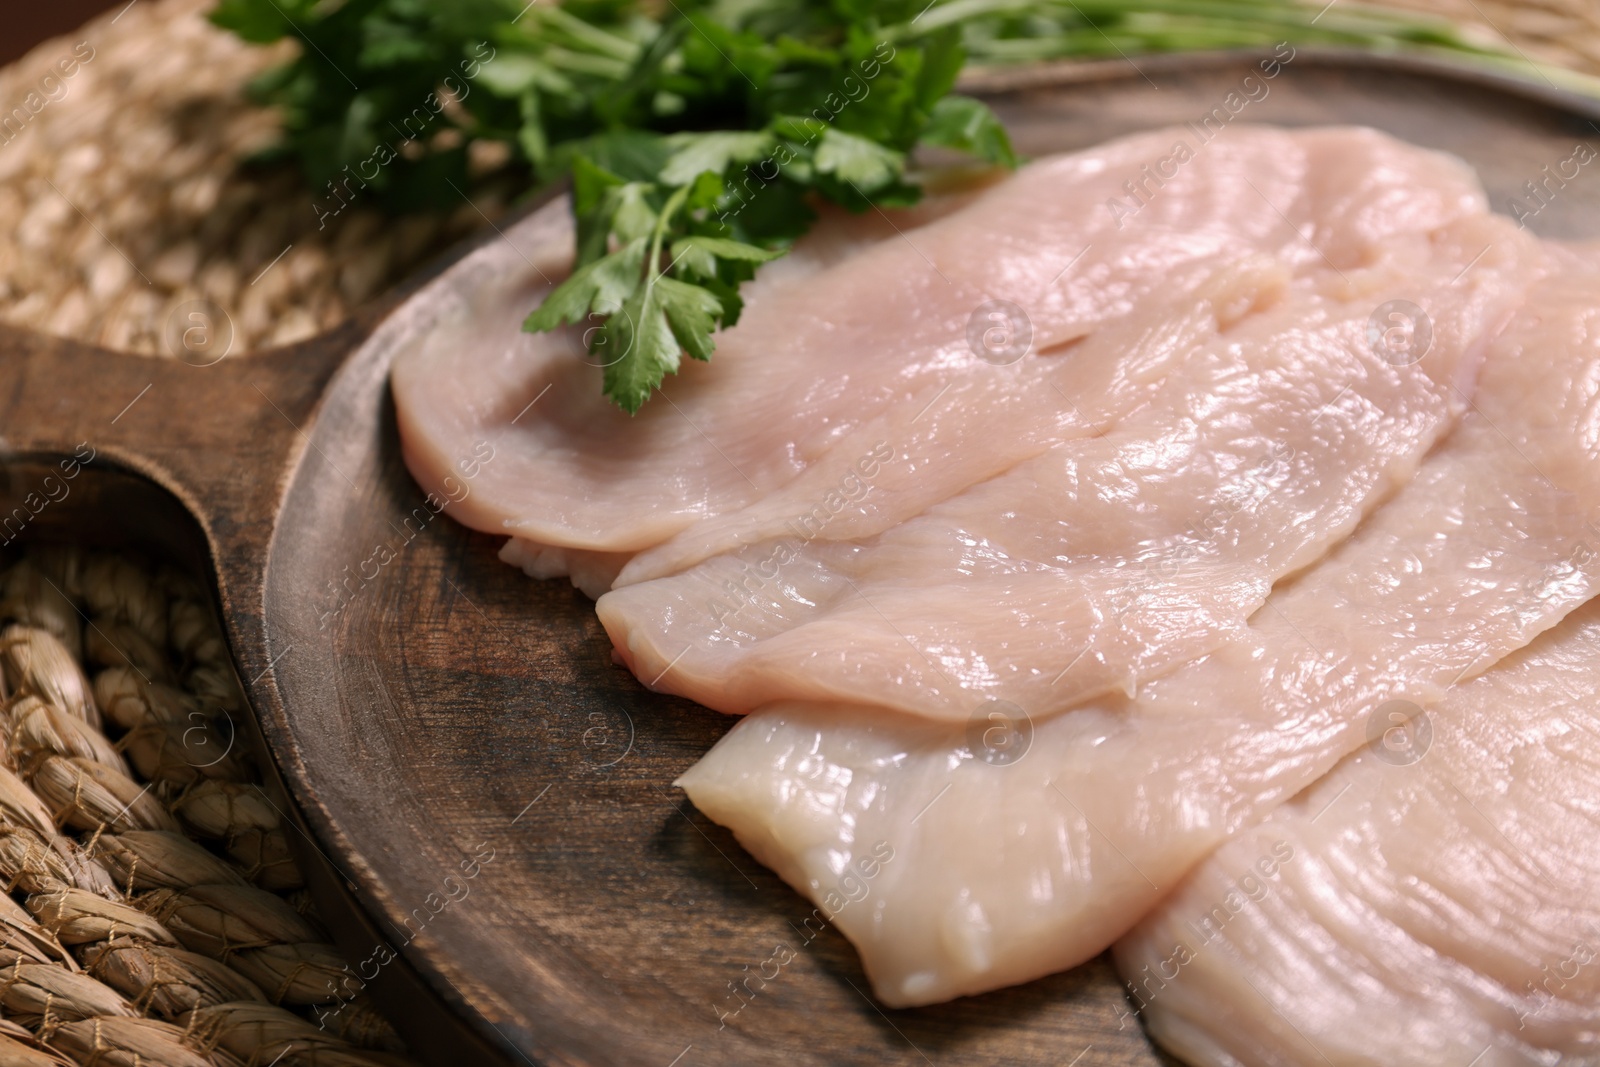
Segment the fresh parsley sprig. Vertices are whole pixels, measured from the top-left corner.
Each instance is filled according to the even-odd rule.
[[[591,351],[605,366],[605,392],[627,411],[637,410],[685,355],[705,361],[712,356],[714,330],[736,323],[742,307],[738,288],[812,224],[814,198],[856,209],[915,203],[921,191],[907,179],[908,154],[921,143],[965,150],[997,164],[1016,163],[1004,130],[982,103],[948,93],[963,59],[956,34],[946,30],[908,42],[904,27],[818,19],[814,10],[806,28],[812,40],[781,33],[774,37],[693,14],[663,27],[679,44],[659,54],[659,83],[681,113],[741,115],[750,128],[659,133],[641,129],[607,131],[574,145],[570,166],[579,236],[576,272],[527,319],[526,328],[542,332],[566,324],[599,323],[587,331]]]
[[[907,177],[908,157],[920,145],[940,145],[1007,166],[1016,162],[1003,128],[981,102],[949,94],[964,61],[958,26],[917,29],[926,0],[568,0],[564,4],[501,0],[221,0],[212,20],[255,42],[298,37],[302,54],[255,85],[260,98],[284,108],[286,148],[300,160],[314,187],[344,203],[366,196],[397,210],[457,202],[469,180],[469,144],[497,140],[512,145],[530,188],[571,177],[578,238],[575,272],[526,319],[529,331],[581,324],[605,372],[604,392],[625,409],[636,412],[683,357],[710,359],[716,330],[738,321],[741,285],[812,225],[816,201],[829,201],[856,210],[915,203],[921,190]]]
[[[921,146],[949,147],[1002,166],[1016,164],[1005,130],[982,103],[950,92],[965,61],[992,64],[1205,47],[1253,47],[1278,41],[1473,53],[1504,65],[1515,60],[1458,34],[1449,24],[1351,3],[1334,6],[1288,0],[686,0],[220,0],[212,20],[255,43],[297,38],[301,54],[255,83],[255,94],[284,113],[283,153],[296,159],[315,189],[319,218],[365,198],[395,211],[456,207],[469,188],[475,146],[498,142],[511,148],[511,176],[534,190],[571,177],[578,238],[575,272],[526,321],[532,331],[579,324],[605,370],[605,392],[628,411],[637,411],[682,357],[710,359],[715,329],[738,320],[741,285],[810,226],[819,200],[860,210],[915,202],[920,190],[908,176],[908,158]]]

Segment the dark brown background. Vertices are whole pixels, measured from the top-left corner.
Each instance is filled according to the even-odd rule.
[[[50,37],[66,33],[79,26],[96,14],[113,6],[104,0],[52,0],[47,4],[29,5],[19,10],[14,9],[6,13],[4,29],[0,33],[0,65],[6,64],[23,55],[36,44]]]

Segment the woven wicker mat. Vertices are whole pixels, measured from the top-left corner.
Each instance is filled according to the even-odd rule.
[[[397,1035],[370,1005],[315,914],[289,851],[284,813],[264,789],[236,724],[248,712],[207,595],[190,576],[109,554],[46,546],[5,560],[0,599],[0,880],[0,1065],[141,1065],[145,1067],[406,1064]]]
[[[406,1063],[396,1034],[368,1002],[316,917],[288,850],[287,827],[231,726],[246,709],[208,601],[193,578],[119,557],[56,546],[0,561],[0,879],[9,895],[0,892],[0,1065],[342,1065]],[[79,61],[64,96],[49,102],[19,133],[0,137],[0,320],[121,350],[161,354],[165,318],[179,304],[202,297],[228,311],[238,352],[301,340],[327,328],[440,248],[504,211],[505,200],[488,188],[450,215],[388,220],[353,209],[320,230],[307,192],[290,174],[242,170],[235,161],[274,136],[273,118],[241,100],[240,86],[286,53],[247,47],[202,20],[211,0],[145,0],[38,48],[0,73],[0,104],[23,100],[62,57]],[[1600,5],[1570,0],[1401,0],[1397,5],[1449,16],[1540,60],[1600,74]]]
[[[0,130],[0,320],[121,350],[162,354],[161,329],[172,307],[201,297],[226,310],[233,323],[235,353],[302,340],[336,324],[349,310],[392,283],[420,260],[504,210],[493,189],[477,191],[450,216],[425,215],[394,222],[352,207],[319,228],[311,193],[286,169],[241,168],[238,159],[273,140],[274,117],[242,100],[242,85],[289,53],[248,46],[202,19],[215,0],[141,0],[118,16],[113,10],[66,37],[48,41],[0,72],[0,114],[20,105],[63,58],[78,64],[64,86],[19,132]]]

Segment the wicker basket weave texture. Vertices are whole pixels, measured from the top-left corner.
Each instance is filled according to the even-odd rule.
[[[215,617],[202,588],[186,575],[108,554],[49,546],[5,561],[0,589],[0,913],[0,1064],[26,1063],[363,1066],[406,1063],[399,1038],[362,995],[360,982],[333,947],[306,894],[285,835],[296,831],[260,781],[237,724],[248,711]]]
[[[290,169],[241,166],[240,159],[272,143],[278,128],[273,113],[250,105],[241,91],[250,79],[291,54],[283,48],[257,49],[210,25],[202,16],[214,0],[142,0],[119,15],[111,11],[69,36],[45,42],[0,73],[0,142],[0,250],[0,320],[133,353],[172,354],[162,332],[177,307],[204,299],[229,315],[236,353],[301,341],[338,323],[350,310],[397,280],[420,260],[504,211],[493,190],[479,191],[452,213],[387,220],[358,204],[320,221],[313,196]]]

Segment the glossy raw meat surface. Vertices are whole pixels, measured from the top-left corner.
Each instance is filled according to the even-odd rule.
[[[539,578],[566,575],[592,596],[622,658],[646,684],[749,716],[681,780],[693,801],[817,905],[858,946],[881,1001],[919,1005],[1026,980],[1081,962],[1123,934],[1227,839],[1256,824],[1364,743],[1368,721],[1397,698],[1425,707],[1535,638],[1596,592],[1574,553],[1600,500],[1600,325],[1587,310],[1600,278],[1585,256],[1545,250],[1489,210],[1474,178],[1460,163],[1365,130],[1238,128],[1186,159],[1131,219],[1106,208],[1182,135],[1162,130],[1037,163],[983,193],[898,219],[826,220],[793,256],[762,270],[742,323],[721,335],[712,365],[688,364],[635,419],[612,409],[573,336],[524,336],[516,325],[567,267],[545,233],[526,268],[469,289],[396,360],[393,384],[407,464],[429,490],[479,458],[455,517],[510,539],[501,556]],[[895,849],[865,905],[838,911],[842,879],[885,846]]]
[[[629,419],[599,394],[600,370],[586,362],[573,335],[522,335],[519,321],[566,268],[557,255],[528,258],[526,270],[469,292],[396,358],[393,383],[406,461],[422,485],[433,490],[486,446],[494,453],[450,512],[465,524],[539,545],[629,555],[685,534],[633,577],[664,573],[780,525],[790,517],[783,487],[809,502],[842,479],[877,440],[892,440],[910,457],[940,458],[940,475],[885,483],[863,515],[835,525],[829,536],[856,536],[888,526],[1067,437],[1095,434],[1148,399],[1183,349],[1130,347],[1126,358],[1075,361],[1048,354],[1112,328],[1135,334],[1161,329],[1146,303],[1172,303],[1213,283],[1220,266],[1266,256],[1274,264],[1261,281],[1271,291],[1279,275],[1359,267],[1393,234],[1422,232],[1484,211],[1482,193],[1464,166],[1367,131],[1284,131],[1239,127],[1194,157],[1133,220],[1116,220],[1104,203],[1146,164],[1171,154],[1173,130],[1138,135],[1083,153],[1038,161],[946,217],[922,225],[836,219],[809,243],[820,250],[763,270],[740,325],[721,334],[712,365],[688,364],[638,416]],[[1003,365],[981,357],[967,338],[974,312],[994,299],[1025,306],[1033,354]],[[754,508],[736,522],[690,531],[702,519]],[[1248,310],[1252,296],[1244,291],[1242,306],[1221,309],[1225,320]]]
[[[859,703],[963,721],[985,700],[1008,700],[1041,717],[1113,689],[1131,690],[1237,635],[1278,578],[1309,565],[1346,536],[1373,505],[1410,479],[1424,455],[1465,406],[1485,347],[1520,302],[1533,246],[1504,220],[1479,217],[1424,234],[1392,238],[1362,267],[1315,269],[1219,332],[1213,303],[1158,309],[1180,326],[1161,338],[1176,365],[1145,406],[1099,436],[1062,442],[872,538],[843,542],[831,536],[836,521],[797,510],[783,538],[761,541],[665,578],[628,585],[641,560],[631,563],[597,609],[620,655],[645,683],[736,714],[782,699]],[[1427,351],[1395,358],[1368,337],[1375,308],[1407,297],[1425,306],[1432,338]],[[856,482],[864,505],[873,502],[877,478],[911,465],[925,483],[940,482],[947,467],[916,463],[886,441]],[[1116,358],[1082,345],[1063,359],[1087,364]],[[1229,293],[1250,286],[1230,270],[1216,283]]]
[[[1568,564],[1600,499],[1596,395],[1600,385],[1600,319],[1588,307],[1598,274],[1563,256],[1487,356],[1472,411],[1412,481],[1331,556],[1274,593],[1244,632],[1210,655],[1144,686],[1135,697],[1109,697],[996,736],[978,728],[944,727],[833,705],[776,705],[745,718],[681,781],[694,801],[792,884],[818,899],[858,855],[881,839],[896,849],[896,865],[874,886],[874,908],[841,912],[837,925],[857,944],[880,999],[895,1005],[927,1003],[1015,983],[1076,964],[1120,936],[1218,844],[1303,789],[1364,741],[1368,720],[1393,698],[1430,706],[1455,682],[1481,672],[1555,623],[1596,591],[1592,573]]]
[[[1360,749],[1309,790],[1221,848],[1117,946],[1117,962],[1131,989],[1128,1016],[1138,1015],[1161,1043],[1196,1067],[1432,1063],[1502,1067],[1594,1062],[1600,1055],[1600,605],[1590,604],[1521,653],[1449,693],[1431,712]]]

